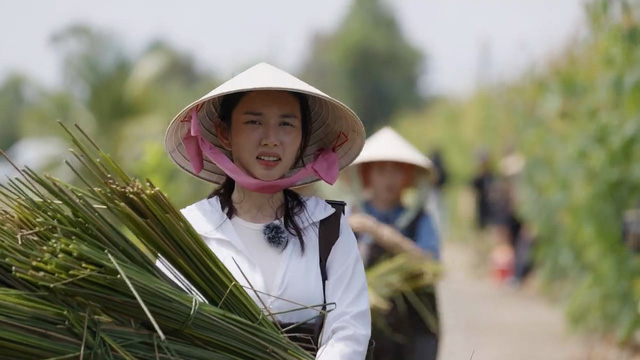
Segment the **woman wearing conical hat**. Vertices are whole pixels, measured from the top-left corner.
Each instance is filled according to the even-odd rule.
[[[412,145],[390,127],[385,127],[374,134],[366,141],[363,151],[354,162],[363,190],[367,195],[362,204],[349,219],[356,231],[364,230],[359,237],[362,255],[366,265],[370,266],[391,255],[395,247],[407,251],[422,251],[437,260],[440,254],[439,236],[430,217],[423,211],[424,199],[420,199],[434,171],[431,161]],[[406,301],[407,309],[403,312],[397,307],[392,308],[385,318],[387,330],[374,329],[372,338],[376,344],[376,359],[435,359],[437,355],[438,336],[437,311],[435,289],[432,285],[417,291],[421,302],[435,318],[431,324],[426,324],[416,308]],[[403,192],[410,187],[422,188],[414,207],[405,206],[402,201]],[[389,329],[401,338],[390,336]]]
[[[291,75],[268,64],[261,63],[236,76],[185,108],[172,120],[166,135],[166,149],[177,165],[194,176],[218,186],[210,196],[182,210],[183,214],[242,286],[256,290],[247,292],[266,313],[279,323],[292,324],[317,319],[309,327],[317,329],[320,320],[322,332],[312,334],[317,359],[364,359],[370,335],[370,314],[365,274],[354,235],[343,216],[320,198],[299,196],[292,188],[321,180],[331,184],[336,180],[339,170],[351,163],[361,151],[364,141],[364,129],[356,114],[343,104]],[[324,266],[328,280],[324,282],[319,263],[319,229],[321,220],[336,216],[339,232]],[[317,304],[332,304],[332,309],[318,321]]]

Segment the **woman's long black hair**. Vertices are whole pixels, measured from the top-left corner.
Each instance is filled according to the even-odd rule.
[[[276,212],[278,215],[282,214],[285,228],[292,235],[296,236],[300,244],[302,252],[304,252],[304,241],[301,228],[296,219],[300,215],[306,211],[306,206],[301,196],[297,193],[289,189],[283,189],[284,203]],[[298,99],[300,105],[302,138],[301,143],[295,163],[303,162],[302,156],[309,142],[311,131],[311,115],[308,100],[306,95],[295,92],[289,92]],[[232,196],[235,186],[235,181],[231,178],[227,176],[221,185],[212,192],[208,198],[218,196],[223,211],[225,211],[228,218],[232,218],[237,211],[232,201]],[[239,92],[225,95],[220,102],[219,117],[220,121],[231,131],[231,119],[232,113],[240,101],[248,92]]]

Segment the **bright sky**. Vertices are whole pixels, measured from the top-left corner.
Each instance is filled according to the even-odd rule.
[[[184,0],[180,1],[158,0],[153,1],[131,0],[92,1],[86,0],[39,1],[34,0],[0,0],[0,80],[13,70],[22,71],[51,86],[59,81],[60,60],[49,42],[52,33],[71,24],[80,23],[90,24],[114,33],[133,51],[138,51],[153,39],[162,38],[182,50],[194,54],[200,65],[215,71],[224,78],[254,62],[266,61],[292,72],[297,71],[304,60],[313,34],[319,31],[327,32],[336,28],[349,8],[350,0],[328,0],[318,1],[280,0],[259,1],[239,0]],[[500,81],[511,78],[541,61],[570,41],[583,26],[582,0],[388,0],[408,38],[425,53],[429,54],[423,86],[432,93],[463,95],[472,92],[478,79]]]

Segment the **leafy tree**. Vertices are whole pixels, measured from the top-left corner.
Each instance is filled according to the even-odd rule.
[[[336,32],[329,35],[318,35],[314,38],[311,54],[304,68],[302,76],[323,90],[339,98],[352,107],[364,122],[367,130],[371,131],[390,121],[391,117],[399,111],[421,104],[421,98],[418,87],[423,59],[422,53],[406,40],[392,12],[382,0],[354,0],[349,12]]]
[[[134,110],[132,104],[128,102],[122,90],[127,80],[132,67],[132,60],[127,57],[122,47],[114,37],[84,25],[74,25],[56,33],[52,38],[52,43],[62,56],[65,89],[94,116],[96,125],[96,131],[109,140],[114,138],[122,120],[130,116]],[[104,144],[106,149],[113,149],[113,144]]]
[[[196,67],[192,57],[178,51],[169,44],[159,41],[153,42],[137,57],[125,51],[118,39],[112,35],[86,26],[76,25],[62,30],[52,37],[52,42],[62,56],[64,85],[59,89],[46,89],[35,85],[22,76],[10,76],[0,87],[0,105],[4,112],[0,116],[0,146],[7,148],[21,137],[34,137],[62,135],[56,119],[68,124],[78,124],[96,140],[104,150],[110,153],[133,174],[142,178],[149,178],[171,195],[176,204],[183,205],[203,196],[212,186],[183,173],[175,166],[164,152],[163,140],[166,127],[174,115],[186,105],[215,86],[216,80],[210,73]]]

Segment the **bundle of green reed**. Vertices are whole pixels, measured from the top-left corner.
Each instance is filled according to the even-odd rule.
[[[440,266],[429,257],[414,253],[401,253],[378,262],[367,270],[367,277],[372,314],[374,325],[384,327],[384,316],[394,303],[401,308],[406,307],[408,301],[417,310],[423,322],[432,328],[437,328],[436,319],[437,315],[424,305],[418,297],[417,293],[434,284],[439,276]]]
[[[310,355],[288,339],[262,312],[184,218],[150,182],[142,183],[127,176],[124,171],[87,138],[82,142],[65,128],[75,144],[77,165],[68,164],[85,186],[75,187],[48,176],[41,176],[28,169],[21,172],[22,176],[0,186],[0,325],[0,359],[66,358],[109,359],[311,359]],[[156,266],[157,257],[162,258],[183,277],[198,296],[187,293]]]
[[[440,272],[440,267],[433,257],[422,251],[412,240],[407,238],[392,226],[381,223],[371,216],[363,213],[356,213],[349,216],[349,223],[354,231],[371,235],[374,241],[386,250],[390,256],[378,262],[367,270],[367,279],[374,326],[386,327],[385,316],[394,304],[396,309],[407,309],[407,305],[412,305],[424,323],[432,329],[437,329],[437,315],[434,308],[425,305],[420,298],[427,292],[432,292]]]

